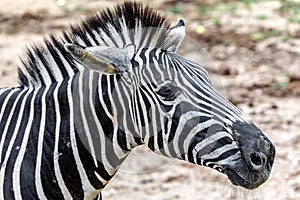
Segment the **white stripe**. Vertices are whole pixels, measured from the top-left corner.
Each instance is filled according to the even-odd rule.
[[[27,125],[25,129],[25,130],[22,142],[20,147],[18,156],[17,156],[13,172],[13,188],[14,194],[16,199],[22,199],[21,193],[21,189],[20,178],[21,180],[20,174],[21,176],[20,171],[23,159],[26,152],[26,149],[29,137],[32,124],[34,117],[34,105],[35,97],[37,93],[38,90],[36,90],[33,95],[30,104],[29,111],[29,115]]]
[[[10,93],[6,96],[4,101],[2,105],[1,106],[0,117],[0,121],[1,123],[4,113],[4,112],[6,108],[7,104],[9,101],[11,97],[15,92],[19,91],[18,87],[17,89],[11,89]],[[2,156],[2,151],[1,151],[3,147],[2,144],[4,141],[1,141],[5,139],[6,135],[5,135],[2,133],[0,145],[0,159]]]
[[[53,155],[54,169],[55,175],[59,186],[63,195],[64,199],[72,199],[72,197],[68,189],[65,184],[60,170],[59,161],[60,152],[58,150],[60,133],[61,119],[61,115],[59,107],[58,94],[58,92],[60,85],[57,85],[53,93],[54,103],[56,116],[56,120],[55,125],[56,123],[55,132],[55,143]]]
[[[95,154],[95,150],[92,139],[90,130],[88,124],[87,119],[84,108],[85,104],[84,98],[86,98],[83,94],[83,90],[85,90],[83,87],[83,82],[85,81],[83,78],[83,76],[84,72],[89,73],[89,81],[88,79],[89,87],[89,93],[92,94],[92,87],[93,89],[92,83],[92,79],[93,81],[91,74],[92,73],[91,70],[87,71],[81,71],[80,71],[78,79],[79,100],[80,113],[82,117],[81,119],[82,119],[84,131],[86,135],[88,142],[88,143],[90,150],[91,155],[93,158],[95,166],[98,167],[97,159]],[[87,97],[90,98],[92,97]],[[92,105],[94,104],[89,104]]]
[[[76,139],[74,123],[74,106],[79,106],[73,104],[73,100],[71,90],[72,79],[70,79],[68,83],[68,90],[67,88],[68,93],[68,97],[70,109],[70,133],[71,145],[75,161],[80,177],[82,184],[82,188],[84,192],[84,199],[91,199],[95,198],[97,194],[99,194],[101,190],[96,190],[91,184],[88,179],[88,177],[83,166],[79,155]]]
[[[64,66],[68,73],[69,78],[70,77],[74,76],[74,71],[69,63],[69,62],[66,61],[64,57],[61,53],[61,52],[57,50],[56,52],[62,61]]]
[[[148,139],[154,134],[154,136],[158,134],[152,133],[150,136],[150,127],[149,120],[147,116],[148,111],[147,110],[140,91],[138,89],[137,94],[138,92],[137,97],[138,97],[137,100],[138,100],[136,106],[140,105],[142,110],[140,114],[140,110],[137,108],[139,120],[140,122],[140,133],[146,132],[145,133],[145,139]],[[154,111],[154,107],[152,107],[152,115],[150,116],[154,116],[153,111]],[[142,126],[141,122],[144,121],[144,126]],[[142,118],[143,115],[143,120]],[[138,96],[139,94],[139,98]]]
[[[214,97],[218,100],[225,105],[219,105],[221,106],[223,110],[218,109],[214,106],[212,105],[218,105],[218,103],[214,102],[210,105],[213,109],[220,111],[220,112],[225,114],[225,111],[226,111],[230,114],[226,114],[230,119],[232,121],[234,121],[239,120],[244,121],[245,116],[241,114],[242,112],[240,111],[230,103],[210,86],[209,84],[202,82],[205,84],[198,84],[199,89],[200,88],[209,94]],[[181,80],[185,83],[186,87],[191,89],[192,91],[208,100],[212,101],[210,100],[213,100],[207,96],[205,96],[194,88],[190,83],[190,82],[185,79],[183,79]],[[188,67],[185,65],[182,66],[184,67],[180,68],[183,70],[185,74],[190,74],[193,72],[188,72],[186,68]],[[195,83],[199,82],[199,80],[197,81],[194,76],[190,76],[190,79]],[[176,60],[177,63],[180,64],[179,61],[181,60]],[[237,112],[233,112],[234,109]],[[198,100],[196,99],[195,99],[196,101]],[[232,110],[229,109],[231,108]]]
[[[11,89],[12,88],[1,88],[0,91],[0,96],[5,92]],[[1,119],[1,118],[0,117],[0,119]]]
[[[223,110],[219,110],[221,109],[215,107],[214,104],[217,105],[217,103],[212,101],[213,100],[208,96],[206,96],[201,93],[193,87],[190,83],[190,82],[185,79],[181,79],[184,83],[185,87],[182,87],[182,88],[189,97],[194,99],[194,101],[195,101],[208,106],[212,108],[211,110],[206,110],[210,113],[219,118],[223,120],[225,120],[225,118],[214,112],[213,111],[215,110],[221,112],[219,113],[224,113],[224,115],[228,117],[231,121],[235,121],[240,118],[242,120],[240,117],[229,111],[227,107],[222,105]],[[193,96],[196,96],[192,94],[188,91],[191,90],[195,93],[207,100],[212,102],[213,103],[208,103],[198,99]],[[212,96],[216,96],[215,94],[211,94],[211,92],[204,88],[203,85],[199,84],[198,85],[199,87],[210,94]],[[190,103],[194,105],[195,107],[199,107],[191,101]],[[228,112],[232,114],[229,114],[225,113],[226,110]],[[228,122],[228,124],[231,124],[231,122]]]
[[[95,175],[102,184],[104,185],[109,181],[104,180],[96,171],[94,171]]]
[[[78,44],[82,46],[86,46],[85,42],[77,35],[76,35],[75,39],[78,43]]]
[[[212,105],[214,104],[208,103],[206,102],[198,99],[185,88],[183,88],[184,93],[187,98],[194,99],[194,101],[187,102],[196,108],[200,108],[204,111],[205,111],[210,114],[204,114],[204,113],[202,114],[206,116],[208,115],[212,117],[214,117],[219,118],[222,122],[226,122],[227,124],[232,125],[232,121],[234,121],[236,120],[233,116],[229,115],[229,116],[224,113],[224,115],[229,117],[230,119],[225,118],[225,117],[212,111],[219,111],[220,113],[225,112],[219,109],[217,109]],[[209,108],[200,107],[197,103],[205,105]],[[206,97],[201,94],[198,94],[201,96],[205,98]],[[196,101],[196,103],[193,102]],[[167,105],[167,102],[166,103]]]
[[[173,140],[174,147],[177,154],[181,154],[182,152],[179,151],[179,145],[178,147],[179,139],[183,129],[186,125],[188,120],[192,119],[193,118],[205,117],[211,117],[211,115],[203,113],[201,113],[197,111],[191,111],[181,115]],[[189,145],[188,140],[190,140],[194,134],[195,134],[201,130],[206,126],[210,125],[211,120],[206,123],[199,123],[197,126],[193,127],[189,127],[191,130],[184,142],[185,153],[187,153],[188,145]]]
[[[104,101],[103,97],[102,86],[101,81],[102,78],[106,78],[107,79],[106,83],[107,81],[107,91],[110,91],[109,84],[110,86],[110,82],[108,76],[103,76],[105,77],[99,77],[99,85],[100,87],[101,86],[100,88],[99,86],[99,98],[101,104],[105,112],[105,113],[110,120],[114,123],[113,117],[110,112],[109,112],[107,107]]]
[[[113,175],[115,172],[115,170],[108,161],[106,155],[105,155],[101,157],[103,158],[103,164],[106,170],[109,175]],[[106,152],[105,140],[106,140],[104,132],[101,125],[97,124],[97,126],[101,127],[99,134],[100,136],[101,148],[101,152]],[[105,111],[105,113],[111,120],[111,116],[106,107],[104,101],[102,97],[102,91],[101,87],[98,87],[98,89],[99,99],[100,103]],[[99,78],[98,85],[101,86],[101,80],[102,78],[100,74]]]
[[[41,114],[40,127],[38,135],[38,140],[37,145],[38,143],[37,150],[37,155],[35,171],[35,182],[38,198],[42,200],[46,199],[46,197],[44,193],[41,178],[41,170],[42,156],[44,139],[44,135],[46,119],[46,111],[47,113],[46,106],[46,96],[48,89],[49,91],[49,86],[47,86],[44,91],[42,96],[40,104],[41,106]]]
[[[105,46],[105,44],[99,35],[99,34],[96,30],[92,30],[93,33],[97,42],[101,45],[99,46]]]
[[[133,103],[130,105],[133,106],[134,112],[134,121],[136,122],[139,133],[141,136],[143,133],[142,126],[139,113],[138,110],[137,104],[138,105],[137,99],[137,95],[135,91],[132,96],[133,96],[132,101],[133,99]]]
[[[57,82],[60,82],[64,80],[64,78],[58,66],[57,65],[57,64],[52,55],[50,52],[48,52],[44,55],[43,55],[45,60],[47,60],[49,67],[47,68],[50,68],[51,72],[51,73],[54,77]]]
[[[122,127],[119,125],[120,126],[118,127],[123,129],[121,130],[125,132],[126,141],[126,145],[128,149],[130,149],[132,148],[131,143],[135,142],[134,141],[133,134],[132,136],[131,130],[128,129],[127,124],[127,116],[128,112],[127,111],[128,105],[125,105],[124,100],[123,102],[124,96],[121,96],[120,87],[122,91],[125,92],[126,88],[122,87],[123,86],[124,86],[121,81],[114,80],[116,84],[115,83],[115,88],[113,92],[114,99],[116,99],[116,97],[119,101],[121,106],[117,108],[115,105],[116,113],[120,113],[121,115],[122,116],[117,118],[118,122],[118,124],[120,120],[122,120],[121,124],[124,126]]]
[[[210,144],[211,144],[218,140],[219,139],[223,138],[223,137],[227,136],[231,138],[232,140],[234,139],[230,137],[232,136],[226,132],[222,131],[218,132],[206,138],[201,142],[197,144],[193,150],[193,157],[196,164],[196,159],[195,161],[198,152],[200,151]]]
[[[113,147],[114,152],[118,159],[124,158],[127,154],[125,153],[124,155],[123,151],[118,144],[117,138],[118,124],[118,116],[117,109],[114,103],[114,98],[117,98],[112,96],[112,93],[115,93],[115,91],[111,92],[111,89],[110,78],[114,78],[113,77],[107,76],[107,80],[108,86],[107,84],[108,97],[110,100],[112,108],[113,116],[112,120],[114,128],[113,133],[113,144],[112,144],[114,148]],[[115,85],[117,85],[117,84],[115,79],[113,82],[116,83]],[[114,77],[116,77],[115,75]]]
[[[154,152],[159,153],[158,140],[157,136],[159,131],[163,128],[162,127],[158,127],[156,121],[156,112],[154,111],[160,112],[160,114],[162,114],[162,113],[161,109],[157,110],[155,105],[153,103],[149,97],[148,101],[149,101],[151,105],[150,110],[147,111],[145,104],[142,97],[141,95],[140,99],[142,110],[143,115],[144,117],[145,127],[142,128],[145,129],[146,133],[145,135],[145,139],[148,140],[153,136],[154,144]],[[150,119],[148,119],[148,114],[146,113],[150,112],[151,109],[151,112]],[[150,128],[152,125],[153,129],[154,132],[150,133]],[[160,119],[164,115],[159,115],[161,116]],[[149,125],[149,120],[151,120],[150,123]]]
[[[132,119],[133,114],[131,113],[133,113],[132,106],[128,105],[125,105],[123,102],[122,106],[123,104],[123,108],[127,113],[126,108],[130,109],[129,110],[129,113],[130,119],[125,118],[123,124],[127,124],[126,122],[130,120],[131,119],[134,126],[134,130],[129,130],[127,127],[128,132],[133,131],[136,133],[138,133],[138,129],[137,126],[134,125],[133,118]],[[130,100],[130,96],[128,91],[127,89],[124,88],[128,88],[128,85],[126,85],[126,82],[122,82],[122,87],[121,87],[123,90],[125,96],[124,96],[121,98],[120,99],[122,104],[123,100],[123,99],[127,99]],[[135,143],[132,133],[131,135],[130,133],[131,141]],[[130,89],[129,89],[130,92],[132,90]]]
[[[2,133],[0,145],[0,160],[2,157],[2,153],[3,147],[5,140],[8,128],[10,124],[12,116],[18,100],[20,97],[24,92],[23,90],[21,93],[19,93],[17,97],[14,101],[15,101],[12,108],[11,107],[10,113],[6,121],[5,127]],[[18,92],[18,89],[14,89],[16,90],[11,90],[11,92],[7,95],[5,100],[2,106],[0,115],[1,123],[2,121],[3,115],[7,105],[8,101],[12,99],[9,98],[16,92]]]
[[[115,46],[113,42],[112,42],[110,37],[103,31],[101,30],[99,34],[100,34],[100,35],[103,39],[107,45],[108,46]]]
[[[38,57],[39,56],[35,55],[36,59],[35,60],[37,66],[38,64],[41,76],[44,81],[46,85],[50,85],[52,82],[52,81],[49,74],[46,69],[46,68]]]
[[[123,47],[123,43],[121,37],[120,38],[120,33],[118,33],[118,29],[117,31],[115,25],[109,24],[107,24],[107,28],[108,27],[111,39],[109,40],[112,42],[111,45],[108,46],[116,46],[120,48]],[[114,42],[117,44],[112,43]]]
[[[141,33],[146,32],[146,35],[145,33],[144,38],[139,41],[139,49],[148,48],[151,46],[147,46],[145,45],[149,42],[147,41],[150,40],[149,35],[151,30],[145,30],[145,28],[139,28],[141,29],[140,31]],[[150,45],[152,44],[150,43],[149,43]]]
[[[141,21],[137,19],[136,18],[136,23],[135,21],[136,26],[134,30],[134,32],[130,33],[134,35],[135,42],[135,46],[139,48],[141,45],[141,41],[145,38],[142,38],[142,30],[143,32],[142,28]]]
[[[149,66],[149,64],[146,65],[148,65],[148,69],[151,70],[155,70],[150,68],[152,68],[155,67],[156,71],[160,73],[160,80],[162,80],[166,79],[166,73],[162,67],[161,65],[163,64],[159,63],[158,62],[153,56],[152,60],[153,58],[153,63],[152,65],[154,66]],[[148,56],[145,58],[147,58],[147,62],[148,64],[150,60]],[[153,80],[157,80],[158,79],[159,81],[158,77],[154,77],[156,78]],[[147,55],[150,55],[150,51],[149,49],[149,54],[147,51]],[[156,58],[158,58],[157,56]]]
[[[146,129],[146,134],[145,138],[148,140],[150,136],[149,130],[150,130],[150,125],[152,125],[153,129],[157,132],[151,134],[155,135],[154,136],[154,147],[158,153],[159,149],[157,139],[157,134],[161,129],[162,131],[163,138],[163,142],[165,153],[169,156],[171,156],[169,151],[168,144],[168,138],[167,134],[169,133],[164,133],[165,131],[164,126],[165,126],[164,122],[164,118],[161,116],[165,116],[166,114],[159,106],[157,111],[161,117],[160,116],[160,121],[158,122],[154,120],[156,115],[155,114],[155,109],[160,103],[160,101],[159,103],[155,97],[154,99],[154,103],[149,97],[148,99],[151,105],[151,111],[152,120],[153,124],[149,125],[148,129]],[[143,78],[140,80],[142,85],[146,86],[151,87],[150,92],[153,91],[158,90],[148,83],[153,83],[157,85],[158,85],[157,80],[158,77],[154,77],[154,76],[151,69],[149,65],[149,50],[147,50],[144,55],[145,55],[146,59],[145,64],[144,62],[141,58],[141,51],[139,51],[139,53],[137,57],[136,58],[139,63],[140,66],[144,65],[146,66],[141,68],[142,72],[141,73]],[[161,79],[164,79],[164,75],[163,71],[159,68],[159,64],[156,60],[152,60],[154,61],[154,65],[156,69],[159,73]],[[144,111],[145,114],[149,111]],[[146,72],[148,72],[147,76]]]
[[[96,124],[99,135],[100,141],[96,142],[96,144],[99,143],[101,148],[102,155],[98,155],[96,155],[100,157],[101,156],[101,162],[102,162],[105,169],[110,176],[112,176],[114,171],[114,169],[107,160],[108,156],[107,156],[102,152],[106,152],[105,145],[105,137],[104,132],[100,123],[97,116],[96,111],[94,106],[91,106],[91,113]],[[107,182],[106,180],[102,179],[102,177],[95,171],[96,177],[100,180],[98,181],[102,182],[104,186]],[[90,105],[94,105],[93,100],[93,94],[94,93],[90,92],[89,101]],[[90,89],[92,89],[91,83],[92,81],[90,83]],[[101,80],[100,78],[97,80]],[[108,170],[106,169],[109,168]],[[95,92],[94,90],[93,92]],[[98,146],[97,148],[99,148]]]
[[[96,46],[97,45],[94,40],[88,32],[85,32],[85,35],[90,43],[91,43],[92,46]]]
[[[241,154],[240,152],[236,152],[235,154],[230,156],[225,159],[212,163],[213,162],[207,162],[206,165],[212,164],[223,165],[228,165],[229,163],[233,165],[234,165],[235,162],[238,162],[239,159],[241,159]]]
[[[19,90],[20,89],[13,89],[15,90],[11,90],[9,94],[6,96],[4,101],[1,107],[0,116],[0,123],[1,123],[3,119],[2,120],[4,113],[4,112],[6,108],[7,104],[10,99],[10,98],[13,94]],[[0,145],[0,160],[2,157],[2,151],[4,143],[6,137],[6,133],[3,131],[1,138]]]
[[[131,39],[130,38],[129,34],[134,34],[134,32],[133,32],[134,30],[128,30],[128,28],[126,24],[124,16],[121,16],[123,17],[119,19],[121,27],[122,32],[121,35],[123,35],[123,36],[125,40],[125,44],[122,44],[122,46],[127,45],[132,43]]]
[[[227,144],[220,147],[214,150],[209,153],[202,156],[201,159],[202,160],[213,159],[217,158],[222,154],[225,152],[233,149],[237,149],[237,146],[235,142],[230,143],[232,144]]]
[[[131,149],[132,147],[131,143],[132,144],[135,143],[133,136],[133,135],[129,129],[127,125],[128,123],[127,124],[128,105],[126,107],[124,100],[123,102],[124,96],[121,96],[120,87],[119,89],[119,84],[123,84],[119,82],[116,84],[115,89],[116,92],[115,93],[120,102],[120,106],[122,109],[119,108],[119,111],[116,112],[124,111],[123,112],[123,116],[121,117],[123,127],[119,127],[123,129],[121,130],[124,131],[126,139],[126,143],[127,149]],[[121,87],[124,93],[124,91],[127,90],[123,87]],[[120,118],[118,119],[119,121],[120,119]]]
[[[217,99],[225,105],[224,108],[224,110],[228,111],[230,113],[238,119],[242,120],[240,121],[250,122],[249,118],[241,111],[239,109],[226,99],[219,93],[215,90],[212,87],[211,94],[215,96],[216,98]]]

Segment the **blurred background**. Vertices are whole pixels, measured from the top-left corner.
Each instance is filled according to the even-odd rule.
[[[268,199],[291,200],[300,199],[300,23],[300,1],[284,0],[271,1],[267,0],[229,0],[225,1],[215,0],[159,0],[151,1],[141,1],[156,8],[174,24],[180,17],[186,21],[187,35],[179,53],[199,63],[208,70],[217,88],[232,102],[241,109],[264,131],[277,147],[277,155],[270,179],[258,189],[250,192],[233,186],[227,181],[225,176],[207,168],[165,158],[155,155],[142,147],[137,148],[125,162],[121,169],[103,192],[104,199],[123,200],[133,199],[140,200],[199,200],[222,199]],[[68,29],[69,25],[79,23],[86,16],[122,1],[86,0],[22,0],[18,1],[0,0],[0,87],[11,86],[17,86],[17,67],[21,65],[18,57],[24,57],[26,46],[42,42],[43,36],[53,33],[58,34],[63,30]]]

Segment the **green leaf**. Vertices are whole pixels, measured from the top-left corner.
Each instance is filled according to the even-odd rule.
[[[214,10],[219,12],[226,13],[234,14],[236,10],[236,7],[230,4],[226,4],[223,3],[219,4],[216,6],[215,6]]]
[[[259,41],[265,39],[266,36],[265,35],[263,32],[254,32],[256,33],[252,33],[250,36],[250,39],[253,41]]]
[[[181,6],[175,5],[177,6],[173,6],[168,9],[168,13],[169,12],[173,14],[182,14],[183,12],[183,8]]]
[[[208,14],[211,8],[209,6],[205,5],[200,5],[202,6],[198,6],[198,8],[197,8],[199,13],[202,14]]]
[[[269,16],[262,14],[260,16],[259,14],[256,18],[259,20],[265,20],[269,18]]]

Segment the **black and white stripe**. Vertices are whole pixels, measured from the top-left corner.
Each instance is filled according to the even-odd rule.
[[[116,172],[132,148],[145,143],[155,152],[169,157],[173,157],[218,169],[222,166],[240,158],[241,154],[234,138],[231,127],[235,121],[249,123],[246,116],[214,90],[204,69],[175,53],[184,35],[184,24],[181,19],[175,27],[170,27],[165,19],[149,8],[136,3],[125,3],[116,7],[114,11],[107,10],[86,20],[81,26],[74,27],[60,39],[53,36],[46,40],[44,46],[35,46],[28,50],[28,59],[24,62],[24,68],[19,69],[20,87],[0,89],[0,199],[91,199],[100,198],[99,193]],[[76,62],[70,53],[64,47],[64,43],[72,43],[85,48],[90,52],[96,51],[99,46],[112,47],[123,49],[130,45],[134,45],[134,56],[130,59],[131,63],[124,72],[113,74],[106,74],[91,70]]]

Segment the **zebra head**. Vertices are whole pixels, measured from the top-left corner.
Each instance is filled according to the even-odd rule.
[[[75,43],[66,43],[65,48],[79,64],[104,76],[112,77],[120,83],[119,87],[126,91],[129,97],[121,97],[126,99],[128,110],[123,116],[133,121],[134,127],[130,132],[134,132],[155,152],[169,157],[178,158],[193,163],[210,167],[226,174],[233,184],[250,189],[256,188],[268,179],[275,155],[275,148],[267,137],[250,121],[248,117],[215,90],[205,69],[199,65],[175,53],[185,35],[185,25],[182,19],[175,26],[171,27],[165,26],[165,23],[151,24],[155,27],[147,28],[149,18],[163,21],[151,10],[138,8],[133,12],[132,8],[126,7],[118,10],[116,14],[106,14],[101,16],[105,19],[115,16],[101,29],[97,29],[98,38],[97,45],[80,44],[79,40]],[[135,12],[138,19],[132,20],[126,14]],[[88,22],[91,28],[92,22]],[[115,98],[121,98],[117,94]],[[118,28],[122,28],[121,32]]]

